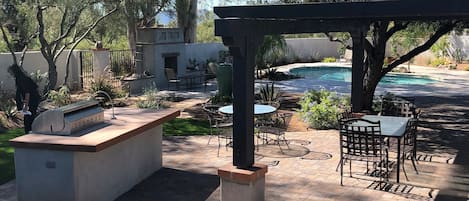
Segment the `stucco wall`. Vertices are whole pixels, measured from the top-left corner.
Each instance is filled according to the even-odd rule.
[[[306,61],[312,58],[317,59],[321,59],[325,57],[332,57],[339,58],[338,47],[339,49],[339,43],[334,42],[330,42],[328,38],[292,38],[290,39],[286,39],[288,50],[291,53],[288,55],[288,59],[295,59],[295,57],[301,60],[305,60]]]
[[[38,70],[42,73],[48,72],[48,64],[39,51],[28,51],[25,56],[24,61],[23,67],[28,73],[35,72]],[[13,62],[12,58],[10,53],[0,53],[0,80],[3,84],[2,89],[5,90],[14,90],[14,81],[7,71],[8,68]],[[80,77],[80,70],[79,51],[73,53],[71,60],[69,83],[72,86],[79,85]],[[57,84],[59,85],[64,82],[65,74],[66,68],[65,70],[66,58],[69,51],[64,51],[57,60],[56,65],[57,65],[58,79]],[[21,54],[22,53],[16,53],[18,60]],[[45,81],[41,84],[44,85]]]

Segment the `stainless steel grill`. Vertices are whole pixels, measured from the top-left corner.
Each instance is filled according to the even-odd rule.
[[[100,107],[98,102],[93,100],[89,101],[85,101],[79,102],[58,108],[59,109],[49,110],[40,114],[34,121],[32,125],[32,132],[39,134],[64,135],[70,135],[76,132],[97,124],[104,123],[104,110]]]

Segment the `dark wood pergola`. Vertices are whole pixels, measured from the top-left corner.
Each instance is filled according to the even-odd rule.
[[[389,1],[380,1],[344,3],[326,3],[304,4],[276,5],[215,7],[214,11],[221,18],[215,20],[215,35],[221,36],[225,45],[229,47],[230,52],[233,57],[233,108],[234,112],[233,117],[234,124],[233,129],[233,165],[239,168],[246,169],[251,167],[254,163],[254,66],[255,56],[257,47],[261,44],[265,35],[281,34],[340,32],[347,32],[351,34],[353,47],[352,66],[352,81],[351,98],[353,111],[361,111],[362,107],[364,68],[364,45],[365,37],[372,22],[385,20],[392,21],[400,20],[409,21],[424,21],[469,19],[469,0],[391,0]]]

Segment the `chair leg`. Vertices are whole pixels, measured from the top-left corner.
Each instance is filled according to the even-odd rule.
[[[405,153],[403,153],[402,160],[402,165],[401,165],[405,176],[407,181],[409,181],[408,176],[405,169]]]
[[[212,137],[213,135],[212,127],[210,127],[210,134],[207,145],[209,145]]]
[[[221,137],[217,136],[218,140],[218,146],[217,157],[219,157],[219,155],[221,144],[220,138]]]
[[[352,177],[352,163],[351,165],[352,161],[353,160],[349,160],[349,167],[350,177]]]
[[[416,174],[419,174],[416,166],[416,156],[414,155],[412,155],[411,159],[414,169],[416,172]]]
[[[277,144],[279,147],[281,151],[281,153],[284,153],[282,147],[281,149],[280,140],[280,135],[277,135]]]
[[[287,146],[288,149],[290,149],[288,142],[285,137],[285,135],[282,135],[283,140]]]
[[[340,174],[341,178],[340,183],[342,187],[343,185],[343,165],[344,159],[341,158],[339,163],[340,165]]]
[[[336,168],[336,172],[337,172],[339,168],[343,161],[341,160],[340,160]]]

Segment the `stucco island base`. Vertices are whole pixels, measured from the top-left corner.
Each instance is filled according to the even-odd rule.
[[[112,201],[125,192],[162,167],[162,124],[178,116],[180,111],[174,110],[157,111],[116,108],[117,119],[108,121],[108,125],[77,136],[61,136],[34,134],[25,135],[14,139],[9,142],[15,147],[15,158],[16,180],[18,201]],[[107,119],[111,119],[109,113],[105,113]]]
[[[247,201],[260,201],[265,200],[265,174],[267,173],[268,169],[267,165],[261,164],[254,164],[252,168],[248,169],[239,169],[231,164],[228,164],[218,169],[218,174],[220,178],[221,188],[221,201],[236,201],[240,200]]]

